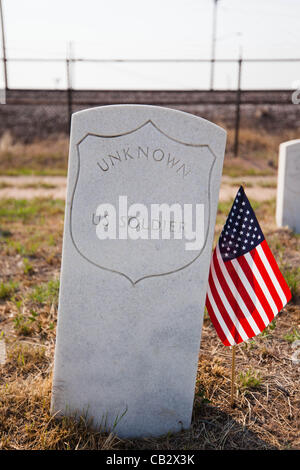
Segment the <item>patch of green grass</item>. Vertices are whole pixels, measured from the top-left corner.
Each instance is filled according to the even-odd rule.
[[[300,331],[296,328],[294,328],[291,332],[286,334],[284,337],[285,340],[291,343],[292,343],[297,340],[300,340]]]
[[[6,243],[7,248],[6,253],[9,254],[17,253],[21,255],[25,255],[26,253],[25,247],[24,246],[21,242],[13,240],[7,240]]]
[[[233,199],[231,202],[231,200],[229,201],[219,201],[218,208],[218,214],[223,214],[228,215],[229,212],[233,203]]]
[[[274,319],[262,332],[260,335],[262,337],[266,337],[270,335],[272,331],[276,328],[276,320]]]
[[[9,222],[20,220],[24,223],[32,222],[34,219],[58,214],[64,214],[64,208],[65,204],[64,200],[54,199],[37,198],[28,200],[26,199],[11,199],[0,199],[0,216],[4,221]]]
[[[224,175],[232,177],[253,176],[270,176],[274,174],[274,171],[270,170],[258,170],[254,168],[247,168],[249,169],[234,167],[229,167],[225,165],[224,164],[223,173]]]
[[[15,328],[17,334],[23,336],[30,336],[33,332],[33,328],[32,323],[36,320],[32,316],[29,318],[20,313],[18,313],[14,318],[13,323],[14,321],[14,330]]]
[[[54,279],[56,280],[51,280],[47,283],[36,286],[29,296],[32,301],[37,303],[40,304],[53,304],[57,305],[58,301],[59,289],[59,279]]]
[[[257,344],[255,339],[253,338],[251,339],[250,339],[246,341],[245,341],[241,344],[241,348],[245,350],[251,350],[256,348]]]
[[[255,201],[251,199],[250,198],[250,202],[253,208],[256,212],[256,215],[258,219],[258,221],[262,221],[269,216],[275,217],[276,205],[276,200],[277,199],[274,198],[263,201]]]
[[[242,390],[258,388],[261,384],[262,380],[260,375],[259,372],[257,372],[251,369],[249,369],[245,372],[241,372],[238,379],[239,385]]]
[[[272,251],[276,250],[281,257],[283,256],[284,252],[284,248],[281,240],[277,234],[273,234],[272,237],[269,237],[268,242],[269,245],[271,250]]]
[[[8,281],[10,282],[1,282],[0,285],[0,299],[6,299],[11,297],[17,289],[18,288],[18,284],[12,281]]]
[[[197,401],[196,400],[196,405],[198,404],[201,405],[205,403],[210,403],[210,401],[207,396],[206,392],[203,386],[201,384],[195,394],[195,397],[199,399],[197,404]]]
[[[275,182],[270,181],[266,181],[266,182],[263,181],[258,185],[264,188],[277,188],[277,183]]]
[[[32,256],[36,255],[37,252],[40,245],[38,242],[35,242],[35,243],[30,239],[26,242],[25,247],[26,255],[28,256]]]
[[[54,234],[50,234],[49,233],[47,242],[48,246],[55,246],[57,243],[56,236],[55,238]]]
[[[224,201],[219,201],[217,214],[220,215],[224,215],[228,216],[231,208],[233,204],[234,200],[234,197],[232,200]],[[255,200],[250,200],[250,202],[254,210],[258,209],[263,203],[260,202]]]
[[[298,294],[298,288],[300,280],[300,267],[292,267],[294,268],[285,265],[281,267],[281,271],[290,289],[292,295],[292,299],[296,298]]]
[[[23,176],[21,175],[30,176],[66,176],[67,174],[67,170],[65,169],[56,168],[50,169],[52,168],[42,169],[34,169],[27,167],[19,167],[21,168],[7,169],[1,169],[0,172],[0,176]]]
[[[31,264],[28,259],[29,258],[23,258],[23,270],[24,274],[32,274],[34,270],[33,266]]]
[[[38,211],[38,207],[30,201],[26,200],[10,199],[2,199],[0,202],[0,217],[8,221],[12,221],[18,219],[25,221],[30,219],[36,215]]]
[[[269,202],[267,201],[262,202],[251,199],[249,199],[249,201],[254,211],[255,211],[261,207],[264,203],[265,202]]]
[[[27,189],[55,189],[57,186],[53,184],[41,182],[36,182],[38,183],[31,183],[25,184],[20,186],[20,188]]]
[[[25,241],[23,245],[20,241],[10,240],[6,240],[5,247],[6,245],[5,252],[6,254],[10,255],[15,254],[19,254],[22,256],[34,256],[36,253],[39,247],[39,243],[34,243],[30,240]]]
[[[209,320],[210,318],[208,311],[205,305],[204,312],[204,320]]]
[[[22,297],[21,299],[19,298],[15,295],[14,294],[11,298],[11,300],[15,305],[19,313],[20,313],[22,308],[23,302]]]
[[[46,349],[38,345],[34,346],[22,343],[16,343],[9,346],[7,354],[8,357],[8,361],[18,365],[18,370],[22,372],[27,372],[41,366],[45,363],[46,357]]]

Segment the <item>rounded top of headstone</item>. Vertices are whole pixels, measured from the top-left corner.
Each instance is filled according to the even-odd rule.
[[[80,140],[86,135],[94,132],[109,136],[129,132],[150,122],[158,127],[170,137],[184,144],[197,145],[203,143],[204,140],[212,146],[218,154],[219,146],[223,148],[227,133],[223,128],[200,117],[181,111],[163,107],[148,105],[122,104],[120,105],[111,105],[91,108],[77,112],[72,115],[72,131],[76,133],[76,139]]]
[[[292,139],[294,140],[287,141],[280,144],[280,147],[286,147],[296,145],[300,145],[300,139]]]

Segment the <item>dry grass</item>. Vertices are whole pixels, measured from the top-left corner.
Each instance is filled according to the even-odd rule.
[[[289,277],[288,282],[294,286],[293,300],[278,316],[275,323],[266,329],[263,334],[237,348],[236,365],[237,370],[236,407],[232,409],[229,402],[231,363],[231,351],[222,345],[207,315],[205,316],[197,377],[192,429],[176,434],[171,434],[157,439],[121,440],[111,434],[91,431],[90,424],[83,417],[78,421],[67,418],[58,420],[50,416],[49,410],[57,309],[57,300],[63,221],[63,202],[44,200],[18,201],[2,201],[0,203],[0,262],[1,282],[8,286],[0,303],[0,336],[5,339],[7,350],[7,361],[0,368],[0,449],[183,449],[294,449],[300,447],[298,428],[299,422],[299,365],[292,361],[296,351],[294,342],[299,339],[300,307],[299,293],[300,237],[287,230],[277,230],[274,224],[275,201],[252,202],[269,243],[279,263]],[[231,203],[222,203],[219,208],[216,231],[217,238]],[[33,269],[24,273],[24,257]]]
[[[224,174],[231,176],[241,176],[248,175],[259,176],[272,175],[276,174],[278,162],[278,152],[280,143],[294,139],[299,138],[300,129],[294,130],[284,130],[279,133],[270,133],[263,129],[241,128],[240,131],[239,154],[239,158],[234,158],[233,154],[234,144],[234,129],[228,129],[228,135],[226,155],[224,166]]]
[[[49,375],[44,376],[41,368],[38,373],[34,373],[25,379],[20,375],[7,382],[5,386],[1,386],[0,431],[0,449],[29,450],[45,450],[94,449],[98,450],[113,449],[115,444],[118,440],[114,435],[90,431],[88,425],[82,417],[78,422],[70,418],[63,418],[58,421],[49,414],[51,387],[51,380]],[[33,367],[37,370],[35,354],[30,360]]]
[[[5,132],[0,139],[0,175],[26,175],[30,174],[41,175],[65,175],[67,170],[68,147],[69,143],[67,136],[63,135],[53,135],[45,140],[38,140],[26,143],[15,142],[9,132]],[[240,133],[239,158],[233,158],[234,134],[234,129],[227,129],[228,133],[228,137],[225,162],[224,167],[224,174],[231,176],[240,176],[251,175],[255,176],[274,175],[276,172],[278,157],[278,149],[281,142],[294,139],[299,137],[300,129],[288,131],[284,130],[279,133],[270,133],[262,129],[241,128]]]
[[[263,129],[241,128],[239,133],[240,139],[239,148],[241,155],[247,158],[251,153],[252,159],[255,155],[259,160],[262,156],[262,154],[266,153],[272,156],[273,153],[275,159],[274,164],[277,159],[278,150],[280,143],[298,138],[299,136],[300,129],[292,130],[288,130],[286,129],[276,133],[271,133]],[[229,155],[233,152],[234,140],[234,129],[228,129],[227,151]]]
[[[69,141],[67,137],[63,135],[54,135],[43,141],[38,140],[28,143],[15,142],[9,132],[5,132],[0,139],[0,174],[11,175],[26,174],[49,175],[66,175]]]

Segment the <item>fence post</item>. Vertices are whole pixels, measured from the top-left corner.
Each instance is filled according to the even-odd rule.
[[[235,124],[235,128],[234,149],[234,156],[236,157],[238,156],[239,148],[239,135],[240,123],[240,119],[241,109],[240,111],[241,103],[241,86],[242,64],[242,57],[240,57],[238,61],[238,81],[236,93],[236,107]]]
[[[210,90],[214,90],[214,82],[215,62],[215,57],[216,41],[217,21],[217,14],[218,0],[214,0],[213,14],[212,35],[211,56],[210,65],[211,63],[210,80]]]
[[[70,60],[68,57],[66,60],[67,84],[67,113],[68,117],[67,132],[69,135],[70,130],[72,111],[72,84],[71,77]]]
[[[2,0],[0,0],[0,18],[1,22],[2,38],[2,47],[3,61],[4,77],[4,81],[5,89],[7,92],[8,88],[8,81],[7,66],[6,47],[5,31],[4,26],[4,20],[2,4]]]

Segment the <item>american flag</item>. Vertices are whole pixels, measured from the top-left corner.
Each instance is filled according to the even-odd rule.
[[[241,186],[237,194],[211,260],[206,306],[213,324],[224,345],[231,346],[240,343],[261,333],[291,298],[291,293],[268,246],[256,217],[242,186]]]

